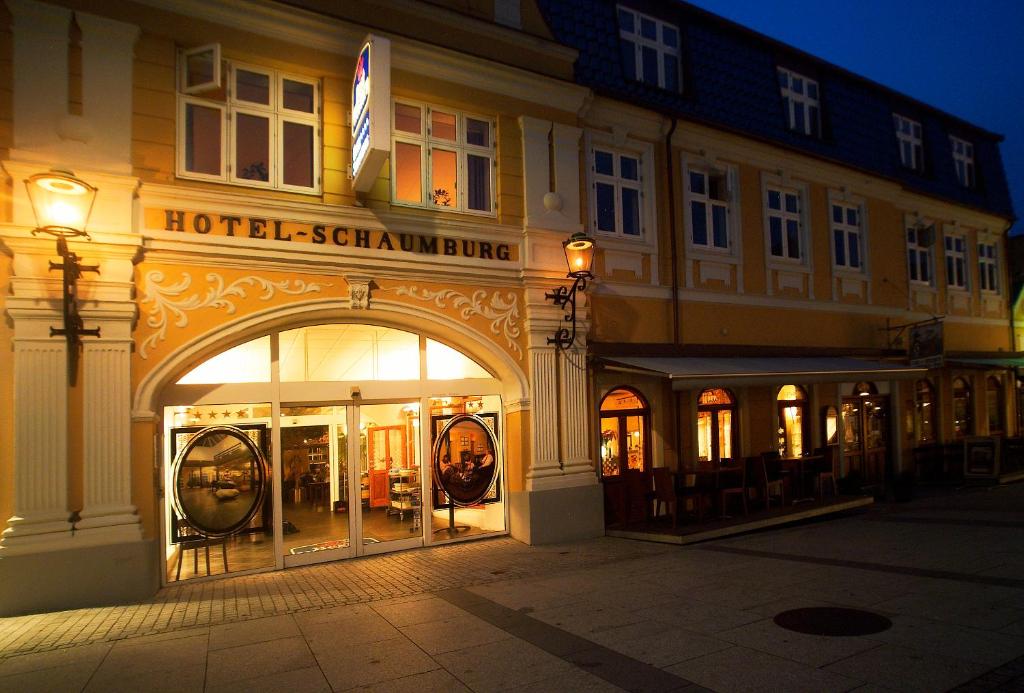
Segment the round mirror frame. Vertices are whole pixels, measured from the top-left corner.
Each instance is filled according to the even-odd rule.
[[[435,484],[445,493],[453,504],[458,507],[467,507],[476,505],[487,496],[499,477],[498,471],[499,467],[498,461],[499,447],[497,438],[493,431],[482,417],[471,414],[456,414],[446,422],[435,440],[432,452],[431,465],[432,476]],[[458,500],[450,493],[440,472],[440,461],[441,443],[455,426],[468,421],[475,423],[485,434],[495,457],[495,462],[492,466],[493,470],[490,479],[481,492],[476,495],[473,500]]]
[[[178,517],[182,518],[203,535],[212,538],[220,538],[234,535],[249,524],[262,507],[266,496],[269,467],[265,456],[244,430],[231,425],[215,425],[202,428],[183,446],[173,461],[171,469],[171,477],[173,485],[172,499],[174,510]],[[227,529],[211,529],[197,523],[185,510],[180,498],[178,478],[184,461],[204,436],[212,433],[223,433],[239,439],[254,458],[260,479],[259,488],[251,505],[242,518]]]

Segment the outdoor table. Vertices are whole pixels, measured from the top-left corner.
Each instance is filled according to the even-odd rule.
[[[779,458],[782,466],[789,471],[793,482],[792,492],[793,496],[792,504],[815,501],[815,497],[807,494],[805,483],[808,470],[813,469],[813,465],[823,460],[825,456],[812,454],[795,457],[787,457]]]

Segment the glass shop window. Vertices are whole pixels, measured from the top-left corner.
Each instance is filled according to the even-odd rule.
[[[989,435],[1000,435],[1005,432],[1003,387],[1000,379],[994,376],[991,376],[986,379],[986,405],[988,421]]]
[[[384,380],[410,380],[420,378],[419,335],[390,328],[356,324],[330,324],[300,328],[279,333],[280,378],[282,382]]]
[[[779,453],[784,457],[798,457],[809,451],[807,443],[810,435],[809,426],[809,419],[807,415],[808,399],[805,391],[801,387],[793,385],[786,385],[781,388],[777,397],[779,425],[778,433],[779,441]]]
[[[650,467],[647,437],[649,429],[649,407],[641,395],[632,389],[618,388],[613,390],[603,398],[600,408],[601,436],[600,444],[601,462],[601,473],[603,477],[616,476],[627,470],[647,471]]]
[[[735,398],[728,390],[720,388],[704,389],[699,396],[698,405],[698,460],[702,462],[715,462],[732,458],[735,436],[734,422],[736,421],[737,410]]]
[[[954,436],[959,439],[973,434],[973,428],[971,394],[971,387],[966,379],[958,377],[953,379],[953,402]]]
[[[928,380],[918,380],[915,385],[915,429],[917,441],[922,443],[933,442],[935,438],[935,401],[934,388]]]

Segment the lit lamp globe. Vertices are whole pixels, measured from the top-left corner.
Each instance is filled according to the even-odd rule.
[[[569,269],[568,276],[575,278],[587,278],[592,277],[592,268],[595,250],[595,243],[586,234],[579,232],[572,235],[568,240],[563,243],[563,247]]]
[[[52,170],[50,172],[33,175],[25,181],[26,186],[37,224],[37,229],[58,236],[73,236],[86,235],[85,229],[95,198],[96,188],[77,178],[70,171]]]

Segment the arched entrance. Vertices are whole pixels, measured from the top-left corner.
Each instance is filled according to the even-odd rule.
[[[333,322],[274,330],[203,359],[160,390],[155,413],[162,417],[164,486],[163,529],[167,580],[174,580],[178,563],[183,563],[182,578],[278,568],[383,552],[508,531],[502,405],[509,387],[476,360],[454,347],[417,331],[361,322]],[[271,464],[264,504],[247,525],[224,539],[223,557],[216,549],[207,568],[206,548],[192,528],[180,533],[179,527],[192,524],[172,502],[177,480],[169,477],[175,458],[191,438],[213,425],[233,427],[264,443],[264,453]],[[460,414],[475,414],[494,434],[498,447],[488,460],[495,482],[471,505],[455,503],[439,488],[431,473],[432,444],[448,420]],[[225,479],[212,458],[209,465],[194,459],[183,487],[214,509],[225,508],[249,491],[250,481],[242,476]],[[462,472],[472,474],[481,440],[451,440],[469,460]],[[489,447],[478,456],[487,458]]]

